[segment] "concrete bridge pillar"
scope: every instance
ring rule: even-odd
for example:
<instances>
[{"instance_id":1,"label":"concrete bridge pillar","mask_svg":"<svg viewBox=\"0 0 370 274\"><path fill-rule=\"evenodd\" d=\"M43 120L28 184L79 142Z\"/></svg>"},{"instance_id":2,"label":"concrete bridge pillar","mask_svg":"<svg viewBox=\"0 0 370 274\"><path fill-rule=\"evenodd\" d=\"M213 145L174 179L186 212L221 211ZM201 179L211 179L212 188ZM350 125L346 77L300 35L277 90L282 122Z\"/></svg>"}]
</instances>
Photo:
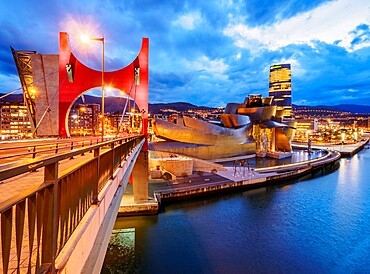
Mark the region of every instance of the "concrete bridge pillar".
<instances>
[{"instance_id":1,"label":"concrete bridge pillar","mask_svg":"<svg viewBox=\"0 0 370 274\"><path fill-rule=\"evenodd\" d=\"M148 180L149 176L148 167L148 151L144 151L142 150L139 154L132 172L133 190L134 197L134 201L137 202L148 201Z\"/></svg>"}]
</instances>

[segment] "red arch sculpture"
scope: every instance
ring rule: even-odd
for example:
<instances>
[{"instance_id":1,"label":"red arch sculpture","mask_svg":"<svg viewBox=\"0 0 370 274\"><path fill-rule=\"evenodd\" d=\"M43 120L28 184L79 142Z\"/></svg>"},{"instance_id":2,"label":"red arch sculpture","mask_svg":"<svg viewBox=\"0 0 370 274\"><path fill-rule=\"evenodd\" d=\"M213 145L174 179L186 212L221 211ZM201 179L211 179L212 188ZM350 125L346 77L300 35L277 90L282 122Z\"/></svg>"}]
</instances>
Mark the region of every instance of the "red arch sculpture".
<instances>
[{"instance_id":1,"label":"red arch sculpture","mask_svg":"<svg viewBox=\"0 0 370 274\"><path fill-rule=\"evenodd\" d=\"M84 91L101 86L102 82L102 72L89 68L79 61L71 51L68 40L68 34L65 32L60 32L59 64L59 135L65 137L69 137L68 124L68 112L71 105ZM140 82L136 87L136 103L143 114L143 123L142 132L147 138L148 118L148 54L149 38L143 38L141 50L133 62L124 68L110 72L104 72L104 81L106 85L120 90L124 92L128 92L135 78L135 68L140 68ZM72 66L73 76L73 81L72 83L67 80L67 74L66 65L68 64ZM147 150L147 145L145 145L144 150Z\"/></svg>"}]
</instances>

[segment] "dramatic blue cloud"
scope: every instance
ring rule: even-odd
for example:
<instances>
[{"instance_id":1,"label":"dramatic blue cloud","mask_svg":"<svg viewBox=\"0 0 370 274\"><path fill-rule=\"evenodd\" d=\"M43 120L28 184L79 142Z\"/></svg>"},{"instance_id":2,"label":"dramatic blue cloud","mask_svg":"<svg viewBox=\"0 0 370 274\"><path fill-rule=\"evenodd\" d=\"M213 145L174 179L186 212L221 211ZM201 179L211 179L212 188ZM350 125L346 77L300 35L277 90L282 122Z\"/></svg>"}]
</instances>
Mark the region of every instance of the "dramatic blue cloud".
<instances>
[{"instance_id":1,"label":"dramatic blue cloud","mask_svg":"<svg viewBox=\"0 0 370 274\"><path fill-rule=\"evenodd\" d=\"M370 30L369 25L364 24L360 24L352 33L353 33L355 38L351 41L351 44L352 48L356 47L357 45L361 45L360 46L365 43L369 43L370 41Z\"/></svg>"},{"instance_id":2,"label":"dramatic blue cloud","mask_svg":"<svg viewBox=\"0 0 370 274\"><path fill-rule=\"evenodd\" d=\"M79 45L78 34L81 29L88 29L93 36L105 36L106 70L116 70L132 62L140 49L142 36L150 38L149 83L149 103L183 101L205 106L223 106L228 102L241 102L250 93L268 94L269 65L280 63L292 63L293 103L311 105L349 103L367 104L370 100L370 70L368 66L370 59L370 2L366 0L290 0L286 1L256 0L186 1L124 0L36 1L14 0L0 2L0 92L4 93L17 89L20 85L9 46L19 49L35 50L41 53L58 53L59 32L68 31L74 53L86 64L96 69L100 69L101 44L97 43L87 50Z\"/></svg>"}]
</instances>

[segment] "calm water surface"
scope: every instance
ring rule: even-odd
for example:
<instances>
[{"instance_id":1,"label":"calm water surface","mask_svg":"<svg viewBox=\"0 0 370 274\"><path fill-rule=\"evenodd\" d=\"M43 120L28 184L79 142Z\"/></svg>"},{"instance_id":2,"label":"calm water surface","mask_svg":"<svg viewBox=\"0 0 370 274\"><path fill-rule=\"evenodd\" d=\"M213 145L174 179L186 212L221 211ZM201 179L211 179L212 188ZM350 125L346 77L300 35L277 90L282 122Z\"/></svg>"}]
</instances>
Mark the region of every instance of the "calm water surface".
<instances>
[{"instance_id":1,"label":"calm water surface","mask_svg":"<svg viewBox=\"0 0 370 274\"><path fill-rule=\"evenodd\" d=\"M117 220L101 273L370 273L370 150L365 150L349 159L340 159L340 168L322 175L318 174L271 187L173 204L166 206L158 216L121 218Z\"/></svg>"}]
</instances>

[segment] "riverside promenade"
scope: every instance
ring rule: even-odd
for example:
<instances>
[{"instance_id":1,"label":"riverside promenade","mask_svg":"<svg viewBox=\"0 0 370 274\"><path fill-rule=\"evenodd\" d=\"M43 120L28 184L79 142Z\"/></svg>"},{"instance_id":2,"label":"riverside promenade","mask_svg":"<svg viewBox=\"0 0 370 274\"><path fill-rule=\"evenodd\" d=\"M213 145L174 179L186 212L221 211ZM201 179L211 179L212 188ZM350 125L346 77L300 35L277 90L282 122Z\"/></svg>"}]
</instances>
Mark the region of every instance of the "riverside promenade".
<instances>
[{"instance_id":1,"label":"riverside promenade","mask_svg":"<svg viewBox=\"0 0 370 274\"><path fill-rule=\"evenodd\" d=\"M363 149L369 142L369 137L367 137L362 139L358 142L353 144L332 144L328 143L316 144L312 144L312 149L314 149L336 151L340 152L342 158L346 158L351 157ZM307 143L304 144L300 143L292 143L292 146L295 148L307 149Z\"/></svg>"},{"instance_id":2,"label":"riverside promenade","mask_svg":"<svg viewBox=\"0 0 370 274\"><path fill-rule=\"evenodd\" d=\"M342 157L351 157L365 147L369 141L368 137L355 144L335 145L313 145L312 149L324 150L328 152L327 155L316 159L284 165L265 168L256 168L249 170L238 167L236 169L227 166L225 171L218 171L216 175L209 172L204 172L200 177L195 171L191 176L179 178L174 181L166 182L162 180L149 180L149 201L144 203L135 203L132 194L132 186L128 185L118 214L121 216L155 214L159 211L159 204L167 202L190 198L198 196L234 190L239 188L248 189L260 187L273 184L279 181L286 180L307 174L317 170L323 169L328 166L333 165ZM293 147L307 149L307 145L297 144L293 144Z\"/></svg>"},{"instance_id":3,"label":"riverside promenade","mask_svg":"<svg viewBox=\"0 0 370 274\"><path fill-rule=\"evenodd\" d=\"M234 190L240 188L246 189L251 188L256 188L273 184L279 181L286 180L307 174L317 170L323 169L328 166L333 165L342 157L351 157L365 147L370 139L366 138L355 144L345 145L323 145L321 146L315 145L311 147L314 149L326 150L328 154L319 158L287 165L276 166L265 168L256 168L252 169L227 167L225 171L218 171L216 175L209 172L204 172L201 176L194 172L191 176L179 178L174 181L166 182L162 180L149 180L149 201L145 203L135 203L132 194L132 186L128 185L119 210L119 215L123 216L152 214L156 214L159 209L159 204L167 202L190 198L198 196ZM294 145L294 147L303 148L307 148L307 145Z\"/></svg>"},{"instance_id":4,"label":"riverside promenade","mask_svg":"<svg viewBox=\"0 0 370 274\"><path fill-rule=\"evenodd\" d=\"M363 139L357 143L353 144L348 144L332 145L328 146L324 145L314 145L313 148L318 149L336 150L337 151L341 153L341 157L346 158L351 157L360 151L368 144L369 140L369 138L364 138L366 139Z\"/></svg>"}]
</instances>

